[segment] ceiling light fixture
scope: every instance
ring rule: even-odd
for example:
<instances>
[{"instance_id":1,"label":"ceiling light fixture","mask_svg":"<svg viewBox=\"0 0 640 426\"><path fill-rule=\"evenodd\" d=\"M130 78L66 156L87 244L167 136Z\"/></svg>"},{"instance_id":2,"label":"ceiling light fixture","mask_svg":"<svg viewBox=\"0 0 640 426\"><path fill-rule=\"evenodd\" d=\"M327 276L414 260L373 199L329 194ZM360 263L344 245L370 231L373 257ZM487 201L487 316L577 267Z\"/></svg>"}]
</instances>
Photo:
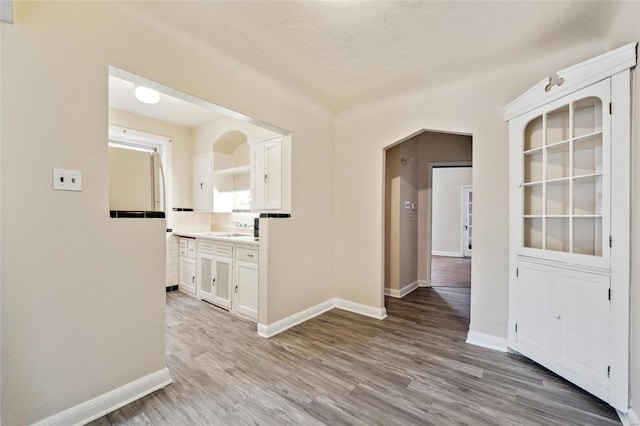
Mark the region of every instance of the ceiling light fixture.
<instances>
[{"instance_id":1,"label":"ceiling light fixture","mask_svg":"<svg viewBox=\"0 0 640 426\"><path fill-rule=\"evenodd\" d=\"M144 86L136 86L135 91L135 95L137 100L143 103L150 104L155 104L159 103L160 97L160 93L157 91Z\"/></svg>"}]
</instances>

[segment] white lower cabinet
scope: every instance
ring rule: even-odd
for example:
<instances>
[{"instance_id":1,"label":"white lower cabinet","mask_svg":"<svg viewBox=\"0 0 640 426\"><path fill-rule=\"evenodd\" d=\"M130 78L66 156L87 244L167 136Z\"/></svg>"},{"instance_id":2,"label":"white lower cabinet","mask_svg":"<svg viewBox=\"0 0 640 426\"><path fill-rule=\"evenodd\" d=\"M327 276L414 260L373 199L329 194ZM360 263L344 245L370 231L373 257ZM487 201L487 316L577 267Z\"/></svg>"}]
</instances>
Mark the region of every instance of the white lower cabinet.
<instances>
[{"instance_id":1,"label":"white lower cabinet","mask_svg":"<svg viewBox=\"0 0 640 426\"><path fill-rule=\"evenodd\" d=\"M258 294L258 251L255 247L247 246L237 245L236 250L235 279L235 283L233 299L233 311L238 315L257 322Z\"/></svg>"},{"instance_id":2,"label":"white lower cabinet","mask_svg":"<svg viewBox=\"0 0 640 426\"><path fill-rule=\"evenodd\" d=\"M516 344L514 349L578 384L597 396L606 395L609 385L610 367L612 363L610 355L610 275L600 274L519 259L518 264L517 291L517 313L515 329Z\"/></svg>"},{"instance_id":3,"label":"white lower cabinet","mask_svg":"<svg viewBox=\"0 0 640 426\"><path fill-rule=\"evenodd\" d=\"M231 288L233 280L233 258L234 244L221 243L203 239L199 239L198 248L198 257L197 296L227 310L231 310Z\"/></svg>"}]
</instances>

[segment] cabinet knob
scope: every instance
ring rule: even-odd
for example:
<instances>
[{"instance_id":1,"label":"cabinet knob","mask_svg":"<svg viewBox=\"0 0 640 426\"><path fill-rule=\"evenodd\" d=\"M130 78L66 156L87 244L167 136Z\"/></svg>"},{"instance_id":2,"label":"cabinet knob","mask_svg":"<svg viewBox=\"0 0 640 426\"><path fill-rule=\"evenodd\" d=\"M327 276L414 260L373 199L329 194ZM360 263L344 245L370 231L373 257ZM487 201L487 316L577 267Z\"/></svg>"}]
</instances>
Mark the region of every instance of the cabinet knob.
<instances>
[{"instance_id":1,"label":"cabinet knob","mask_svg":"<svg viewBox=\"0 0 640 426\"><path fill-rule=\"evenodd\" d=\"M192 283L196 284L195 283L195 276L192 276Z\"/></svg>"},{"instance_id":2,"label":"cabinet knob","mask_svg":"<svg viewBox=\"0 0 640 426\"><path fill-rule=\"evenodd\" d=\"M254 256L255 255L251 254L246 255L251 258L254 257Z\"/></svg>"},{"instance_id":3,"label":"cabinet knob","mask_svg":"<svg viewBox=\"0 0 640 426\"><path fill-rule=\"evenodd\" d=\"M200 184L200 188L203 189L203 184L202 181Z\"/></svg>"},{"instance_id":4,"label":"cabinet knob","mask_svg":"<svg viewBox=\"0 0 640 426\"><path fill-rule=\"evenodd\" d=\"M235 293L239 292L238 291L238 285L236 285L235 288Z\"/></svg>"},{"instance_id":5,"label":"cabinet knob","mask_svg":"<svg viewBox=\"0 0 640 426\"><path fill-rule=\"evenodd\" d=\"M561 317L561 315L560 314L556 314L556 319L560 319Z\"/></svg>"},{"instance_id":6,"label":"cabinet knob","mask_svg":"<svg viewBox=\"0 0 640 426\"><path fill-rule=\"evenodd\" d=\"M265 173L264 179L264 183L267 183L268 179L267 173L266 175Z\"/></svg>"},{"instance_id":7,"label":"cabinet knob","mask_svg":"<svg viewBox=\"0 0 640 426\"><path fill-rule=\"evenodd\" d=\"M216 285L215 284L216 279L214 277L212 280L212 285Z\"/></svg>"}]
</instances>

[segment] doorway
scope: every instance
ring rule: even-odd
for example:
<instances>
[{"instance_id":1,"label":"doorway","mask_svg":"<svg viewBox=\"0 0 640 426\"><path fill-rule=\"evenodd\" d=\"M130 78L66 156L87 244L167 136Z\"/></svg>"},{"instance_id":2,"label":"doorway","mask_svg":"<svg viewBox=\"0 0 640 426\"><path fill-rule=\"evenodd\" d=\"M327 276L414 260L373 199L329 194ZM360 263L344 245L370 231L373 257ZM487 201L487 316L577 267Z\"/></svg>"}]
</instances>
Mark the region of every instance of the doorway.
<instances>
[{"instance_id":1,"label":"doorway","mask_svg":"<svg viewBox=\"0 0 640 426\"><path fill-rule=\"evenodd\" d=\"M423 130L385 148L384 153L384 243L384 269L383 278L384 294L389 297L402 298L421 287L432 287L432 246L433 230L432 219L434 207L432 185L434 168L454 167L470 169L472 157L472 135L449 133ZM462 200L463 194L459 185L455 193L458 209L462 208ZM464 258L462 251L462 232L458 232L459 239L457 246L457 257ZM462 211L457 211L457 217L462 218ZM465 276L470 276L470 267Z\"/></svg>"},{"instance_id":2,"label":"doorway","mask_svg":"<svg viewBox=\"0 0 640 426\"><path fill-rule=\"evenodd\" d=\"M448 164L444 165L435 163L432 168L432 206L431 273L430 282L432 287L450 287L469 288L471 284L471 267L473 215L472 166L461 167Z\"/></svg>"}]
</instances>

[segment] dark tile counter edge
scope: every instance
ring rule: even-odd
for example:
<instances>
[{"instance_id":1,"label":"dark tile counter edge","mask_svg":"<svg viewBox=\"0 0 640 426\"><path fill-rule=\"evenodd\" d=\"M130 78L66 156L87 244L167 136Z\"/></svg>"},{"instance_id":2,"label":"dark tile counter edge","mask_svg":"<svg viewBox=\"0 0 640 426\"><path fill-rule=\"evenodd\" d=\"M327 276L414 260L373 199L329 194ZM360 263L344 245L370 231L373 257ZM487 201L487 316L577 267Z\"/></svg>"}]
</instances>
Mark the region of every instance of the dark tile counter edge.
<instances>
[{"instance_id":1,"label":"dark tile counter edge","mask_svg":"<svg viewBox=\"0 0 640 426\"><path fill-rule=\"evenodd\" d=\"M192 212L194 211L193 208L179 208L175 207L171 210L179 212Z\"/></svg>"},{"instance_id":2,"label":"dark tile counter edge","mask_svg":"<svg viewBox=\"0 0 640 426\"><path fill-rule=\"evenodd\" d=\"M291 216L291 214L283 213L261 213L260 216L260 218L290 218Z\"/></svg>"},{"instance_id":3,"label":"dark tile counter edge","mask_svg":"<svg viewBox=\"0 0 640 426\"><path fill-rule=\"evenodd\" d=\"M132 211L114 210L110 210L110 217L113 218L160 218L165 219L165 212L147 211Z\"/></svg>"}]
</instances>

